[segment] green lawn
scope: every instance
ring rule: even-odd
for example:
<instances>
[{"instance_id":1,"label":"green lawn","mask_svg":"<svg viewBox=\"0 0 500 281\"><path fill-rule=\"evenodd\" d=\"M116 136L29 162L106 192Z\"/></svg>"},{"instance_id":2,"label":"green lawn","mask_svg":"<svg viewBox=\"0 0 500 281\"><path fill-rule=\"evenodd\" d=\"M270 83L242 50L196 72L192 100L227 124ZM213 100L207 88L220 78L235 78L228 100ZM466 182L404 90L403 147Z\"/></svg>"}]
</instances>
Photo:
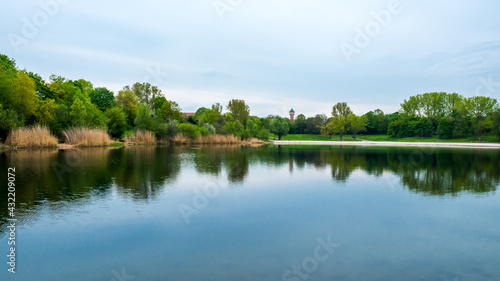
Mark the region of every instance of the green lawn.
<instances>
[{"instance_id":1,"label":"green lawn","mask_svg":"<svg viewBox=\"0 0 500 281\"><path fill-rule=\"evenodd\" d=\"M476 137L462 138L448 139L446 140L440 139L436 136L420 138L421 137L394 138L388 135L357 135L357 140L380 141L409 142L475 142L480 140ZM284 140L321 141L319 140L328 141L326 140L338 141L340 136L336 135L332 136L330 140L327 136L304 134L290 134L281 138ZM499 142L498 136L485 136L481 137L481 141L490 142ZM352 141L352 135L343 135L343 141ZM270 140L277 139L278 138L270 133Z\"/></svg>"}]
</instances>

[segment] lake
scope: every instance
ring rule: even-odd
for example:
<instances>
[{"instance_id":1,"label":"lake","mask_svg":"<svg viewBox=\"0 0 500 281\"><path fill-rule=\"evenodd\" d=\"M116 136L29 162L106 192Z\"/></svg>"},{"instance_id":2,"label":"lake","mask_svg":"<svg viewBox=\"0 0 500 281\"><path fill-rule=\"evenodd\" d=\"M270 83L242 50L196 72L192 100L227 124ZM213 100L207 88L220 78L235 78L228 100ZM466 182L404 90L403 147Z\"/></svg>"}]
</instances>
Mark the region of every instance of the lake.
<instances>
[{"instance_id":1,"label":"lake","mask_svg":"<svg viewBox=\"0 0 500 281\"><path fill-rule=\"evenodd\" d=\"M0 247L3 258L0 280L104 280L108 281L157 280L406 280L500 280L500 196L496 193L500 182L500 151L479 149L311 146L270 146L257 147L227 146L182 147L157 146L110 149L8 151L0 154L0 225ZM8 272L9 248L8 167L15 167L16 205L16 254L15 274Z\"/></svg>"}]
</instances>

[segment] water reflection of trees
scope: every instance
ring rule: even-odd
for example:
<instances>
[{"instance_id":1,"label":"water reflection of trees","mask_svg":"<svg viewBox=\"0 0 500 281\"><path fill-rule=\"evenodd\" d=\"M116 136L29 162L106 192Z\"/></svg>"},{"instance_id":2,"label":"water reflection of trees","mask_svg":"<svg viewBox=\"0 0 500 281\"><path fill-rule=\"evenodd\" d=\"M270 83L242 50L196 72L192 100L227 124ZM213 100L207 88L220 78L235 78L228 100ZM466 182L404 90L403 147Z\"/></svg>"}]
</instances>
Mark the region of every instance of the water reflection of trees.
<instances>
[{"instance_id":1,"label":"water reflection of trees","mask_svg":"<svg viewBox=\"0 0 500 281\"><path fill-rule=\"evenodd\" d=\"M98 148L77 150L8 151L0 154L0 171L7 171L7 167L16 167L16 201L18 205L18 213L27 212L42 204L46 207L57 209L74 207L96 198L109 196L115 185L115 190L122 196L135 200L146 201L153 199L165 188L174 183L183 165L193 166L197 173L219 176L225 174L230 182L241 182L246 179L251 165L268 165L270 169L286 167L292 171L309 166L318 169L330 169L334 181L346 182L355 170L361 170L375 177L380 177L387 173L398 175L401 185L415 192L432 195L458 194L462 192L485 193L495 191L500 178L500 153L496 150L441 149L327 146L323 147L269 146L256 147L234 146L207 146L194 149L187 147L159 147L138 147L123 149L102 149ZM2 188L0 192L0 224L4 224L7 217L7 189ZM7 183L6 172L0 174L0 182Z\"/></svg>"},{"instance_id":2,"label":"water reflection of trees","mask_svg":"<svg viewBox=\"0 0 500 281\"><path fill-rule=\"evenodd\" d=\"M288 146L276 147L271 146L260 149L258 153L266 156L259 159L273 165L287 165L291 167L291 162L299 169L307 165L317 168L330 167L333 179L339 182L345 182L356 168L378 178L385 173L392 173L399 177L402 185L413 191L430 195L456 194L463 192L485 193L495 191L500 178L500 153L496 150L439 149L431 148L397 148L375 147L338 146L320 147L304 147Z\"/></svg>"},{"instance_id":3,"label":"water reflection of trees","mask_svg":"<svg viewBox=\"0 0 500 281\"><path fill-rule=\"evenodd\" d=\"M197 173L210 174L218 176L222 173L223 169L225 170L229 181L234 183L243 181L248 173L250 163L250 159L255 152L254 148L236 145L221 145L217 146L206 146L198 147L189 151L193 154L193 160Z\"/></svg>"},{"instance_id":4,"label":"water reflection of trees","mask_svg":"<svg viewBox=\"0 0 500 281\"><path fill-rule=\"evenodd\" d=\"M139 147L130 149L114 149L100 148L69 150L38 150L10 151L0 154L0 171L7 171L7 167L16 167L16 192L17 214L19 219L29 218L31 211L42 205L55 211L67 208L73 208L88 202L93 198L106 197L111 193L114 184L118 193L136 200L146 200L153 199L163 187L174 181L180 170L181 163L178 151L170 147ZM0 225L5 224L7 217L7 188L2 188L0 192ZM0 173L0 182L7 183L6 173Z\"/></svg>"}]
</instances>

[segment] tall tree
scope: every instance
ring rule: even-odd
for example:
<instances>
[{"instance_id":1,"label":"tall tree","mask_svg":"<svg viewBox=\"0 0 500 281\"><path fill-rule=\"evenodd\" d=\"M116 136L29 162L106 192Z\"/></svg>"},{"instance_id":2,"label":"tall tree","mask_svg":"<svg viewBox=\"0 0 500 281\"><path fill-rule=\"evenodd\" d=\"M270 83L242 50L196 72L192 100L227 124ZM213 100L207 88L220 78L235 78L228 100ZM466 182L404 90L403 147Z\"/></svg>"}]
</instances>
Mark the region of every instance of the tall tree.
<instances>
[{"instance_id":1,"label":"tall tree","mask_svg":"<svg viewBox=\"0 0 500 281\"><path fill-rule=\"evenodd\" d=\"M138 99L130 88L125 87L123 90L119 91L118 95L117 96L117 102L118 104L126 114L127 116L127 121L129 125L133 125L137 113L138 107Z\"/></svg>"},{"instance_id":2,"label":"tall tree","mask_svg":"<svg viewBox=\"0 0 500 281\"><path fill-rule=\"evenodd\" d=\"M228 111L232 114L234 119L240 121L244 126L249 118L250 110L250 109L248 105L246 104L244 100L233 99L231 100L230 100L227 107Z\"/></svg>"},{"instance_id":3,"label":"tall tree","mask_svg":"<svg viewBox=\"0 0 500 281\"><path fill-rule=\"evenodd\" d=\"M339 102L333 106L332 111L332 115L333 117L337 117L341 116L345 119L347 120L348 116L353 113L352 112L352 111L346 102Z\"/></svg>"},{"instance_id":4,"label":"tall tree","mask_svg":"<svg viewBox=\"0 0 500 281\"><path fill-rule=\"evenodd\" d=\"M155 107L153 103L156 97L158 97L162 96L161 89L160 89L156 86L154 86L147 82L141 83L138 82L134 83L130 89L132 90L138 99L138 102L147 104L151 109Z\"/></svg>"},{"instance_id":5,"label":"tall tree","mask_svg":"<svg viewBox=\"0 0 500 281\"><path fill-rule=\"evenodd\" d=\"M332 125L332 129L334 133L338 133L340 137L340 140L342 140L342 135L347 131L348 127L348 119L349 115L353 114L352 111L346 102L340 102L333 106L332 110L332 114L333 118L331 119Z\"/></svg>"},{"instance_id":6,"label":"tall tree","mask_svg":"<svg viewBox=\"0 0 500 281\"><path fill-rule=\"evenodd\" d=\"M14 89L13 94L11 98L13 107L17 112L27 118L33 116L38 106L38 100L36 96L36 88L35 83L24 71L20 71L14 80Z\"/></svg>"}]
</instances>

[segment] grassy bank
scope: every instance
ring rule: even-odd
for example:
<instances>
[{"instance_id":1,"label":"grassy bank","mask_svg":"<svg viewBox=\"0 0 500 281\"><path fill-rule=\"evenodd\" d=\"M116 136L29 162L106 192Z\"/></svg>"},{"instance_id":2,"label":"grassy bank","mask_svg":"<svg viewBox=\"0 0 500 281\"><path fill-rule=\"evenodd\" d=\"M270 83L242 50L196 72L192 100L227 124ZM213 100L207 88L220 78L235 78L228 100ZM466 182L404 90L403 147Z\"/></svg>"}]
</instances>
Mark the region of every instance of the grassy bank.
<instances>
[{"instance_id":1,"label":"grassy bank","mask_svg":"<svg viewBox=\"0 0 500 281\"><path fill-rule=\"evenodd\" d=\"M407 142L469 142L467 143L480 141L478 137L459 138L447 139L441 139L436 136L420 138L422 137L395 138L394 138L389 135L358 135L356 140L377 141ZM335 135L330 138L326 136L315 135L305 134L290 134L281 138L282 140L313 141L339 141L340 139L338 135ZM493 143L493 142L498 144L499 140L497 136L485 136L481 137L481 141ZM343 135L343 141L352 141L352 135Z\"/></svg>"}]
</instances>

